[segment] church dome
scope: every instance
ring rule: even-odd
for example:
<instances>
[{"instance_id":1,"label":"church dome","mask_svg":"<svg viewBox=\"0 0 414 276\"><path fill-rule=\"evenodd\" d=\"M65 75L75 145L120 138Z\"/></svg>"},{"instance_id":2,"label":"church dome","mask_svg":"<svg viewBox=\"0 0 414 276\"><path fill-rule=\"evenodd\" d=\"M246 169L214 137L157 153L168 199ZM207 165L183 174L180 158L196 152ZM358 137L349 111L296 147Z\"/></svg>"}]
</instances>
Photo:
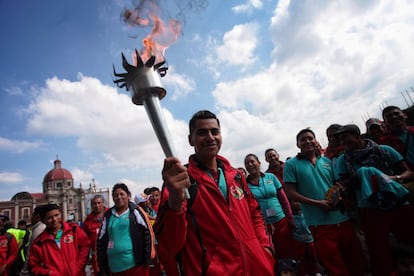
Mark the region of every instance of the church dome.
<instances>
[{"instance_id":1,"label":"church dome","mask_svg":"<svg viewBox=\"0 0 414 276\"><path fill-rule=\"evenodd\" d=\"M11 198L12 201L19 200L28 200L33 199L32 195L30 193L26 192L20 192L16 194Z\"/></svg>"},{"instance_id":2,"label":"church dome","mask_svg":"<svg viewBox=\"0 0 414 276\"><path fill-rule=\"evenodd\" d=\"M67 179L73 179L73 177L71 173L68 170L61 167L61 160L58 160L58 159L54 161L54 168L47 173L44 178L43 183L51 182L53 181Z\"/></svg>"}]
</instances>

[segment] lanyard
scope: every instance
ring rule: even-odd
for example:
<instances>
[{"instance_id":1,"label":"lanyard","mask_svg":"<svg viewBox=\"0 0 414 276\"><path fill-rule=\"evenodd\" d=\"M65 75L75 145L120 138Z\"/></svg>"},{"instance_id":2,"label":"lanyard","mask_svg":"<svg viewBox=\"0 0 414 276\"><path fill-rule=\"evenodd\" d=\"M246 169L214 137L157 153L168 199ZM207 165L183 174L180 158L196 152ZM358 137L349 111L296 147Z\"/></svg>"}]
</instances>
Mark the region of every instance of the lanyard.
<instances>
[{"instance_id":1,"label":"lanyard","mask_svg":"<svg viewBox=\"0 0 414 276\"><path fill-rule=\"evenodd\" d=\"M217 179L214 178L210 170L205 171L207 172L207 173L213 181L217 184L219 189L224 197L227 199L227 193L228 195L227 188L226 180L224 174L225 173L221 170L223 169L219 167L217 172L218 176Z\"/></svg>"}]
</instances>

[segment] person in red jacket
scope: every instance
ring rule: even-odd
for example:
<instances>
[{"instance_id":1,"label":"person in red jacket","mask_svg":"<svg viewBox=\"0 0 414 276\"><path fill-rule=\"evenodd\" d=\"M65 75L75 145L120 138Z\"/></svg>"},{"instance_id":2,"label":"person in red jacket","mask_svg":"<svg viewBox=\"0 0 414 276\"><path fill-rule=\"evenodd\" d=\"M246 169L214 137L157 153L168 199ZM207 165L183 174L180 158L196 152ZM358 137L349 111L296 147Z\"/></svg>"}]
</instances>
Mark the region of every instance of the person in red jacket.
<instances>
[{"instance_id":1,"label":"person in red jacket","mask_svg":"<svg viewBox=\"0 0 414 276\"><path fill-rule=\"evenodd\" d=\"M98 235L103 219L104 214L106 210L105 205L105 201L102 195L97 194L93 197L91 201L91 207L92 211L86 218L84 222L82 227L85 232L88 236L90 240L91 244L91 260L93 275L98 275L99 268L97 260L96 249L96 243Z\"/></svg>"},{"instance_id":2,"label":"person in red jacket","mask_svg":"<svg viewBox=\"0 0 414 276\"><path fill-rule=\"evenodd\" d=\"M88 237L80 227L76 224L70 224L62 220L62 215L57 204L49 204L42 206L40 215L43 223L46 225L46 229L32 242L28 264L33 275L72 276L79 276L86 275L85 268L89 253L90 247L90 241Z\"/></svg>"},{"instance_id":3,"label":"person in red jacket","mask_svg":"<svg viewBox=\"0 0 414 276\"><path fill-rule=\"evenodd\" d=\"M283 173L284 163L280 159L279 153L274 149L270 148L265 150L265 159L269 164L268 168L265 173L271 173L275 175L278 179L282 185L283 189L285 185L283 181Z\"/></svg>"},{"instance_id":4,"label":"person in red jacket","mask_svg":"<svg viewBox=\"0 0 414 276\"><path fill-rule=\"evenodd\" d=\"M170 157L165 159L162 173L164 184L161 203L155 227L159 245L158 250L159 256L168 276L180 275L177 269L177 259L182 272L186 275L274 275L274 259L272 253L273 248L270 240L266 232L263 218L257 202L252 195L249 190L244 176L236 169L232 167L228 160L218 155L222 142L221 130L219 121L215 115L209 111L198 111L191 119L189 125L190 133L188 137L190 145L194 147L196 153L190 157L188 168L180 163L176 157ZM197 187L196 192L190 193L192 203L185 197L185 188L189 188L190 184Z\"/></svg>"},{"instance_id":5,"label":"person in red jacket","mask_svg":"<svg viewBox=\"0 0 414 276\"><path fill-rule=\"evenodd\" d=\"M9 275L8 271L13 263L14 263L17 257L18 253L18 246L17 242L15 238L12 234L6 232L6 230L3 225L9 218L4 215L0 215L0 276L5 276Z\"/></svg>"},{"instance_id":6,"label":"person in red jacket","mask_svg":"<svg viewBox=\"0 0 414 276\"><path fill-rule=\"evenodd\" d=\"M382 114L384 122L387 127L389 131L388 135L383 136L379 139L379 143L391 146L401 154L412 170L414 170L414 126L407 126L407 116L399 107L393 106L388 106L383 109Z\"/></svg>"}]
</instances>

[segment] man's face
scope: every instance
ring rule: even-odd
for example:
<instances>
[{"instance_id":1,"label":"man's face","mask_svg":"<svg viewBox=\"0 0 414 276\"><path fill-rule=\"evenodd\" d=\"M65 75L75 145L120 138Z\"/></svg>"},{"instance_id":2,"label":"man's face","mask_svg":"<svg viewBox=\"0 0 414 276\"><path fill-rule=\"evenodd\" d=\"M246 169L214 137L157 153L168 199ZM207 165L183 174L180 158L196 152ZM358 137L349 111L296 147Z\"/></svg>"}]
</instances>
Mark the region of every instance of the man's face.
<instances>
[{"instance_id":1,"label":"man's face","mask_svg":"<svg viewBox=\"0 0 414 276\"><path fill-rule=\"evenodd\" d=\"M298 138L297 145L299 149L300 149L302 153L311 152L311 151L315 152L316 146L316 140L314 136L311 132L303 132Z\"/></svg>"},{"instance_id":2,"label":"man's face","mask_svg":"<svg viewBox=\"0 0 414 276\"><path fill-rule=\"evenodd\" d=\"M18 225L18 229L25 230L27 229L27 225Z\"/></svg>"},{"instance_id":3,"label":"man's face","mask_svg":"<svg viewBox=\"0 0 414 276\"><path fill-rule=\"evenodd\" d=\"M201 160L208 160L216 157L221 147L222 142L222 138L220 128L216 119L199 119L195 121L194 128L192 132L189 136L189 141L190 145L194 147L197 157Z\"/></svg>"},{"instance_id":4,"label":"man's face","mask_svg":"<svg viewBox=\"0 0 414 276\"><path fill-rule=\"evenodd\" d=\"M265 158L268 163L272 166L276 166L278 165L280 161L279 160L279 155L276 151L272 150L267 152Z\"/></svg>"},{"instance_id":5,"label":"man's face","mask_svg":"<svg viewBox=\"0 0 414 276\"><path fill-rule=\"evenodd\" d=\"M31 217L30 221L31 219L31 224L33 225L40 221L41 219L40 220L40 215L35 213L32 213Z\"/></svg>"},{"instance_id":6,"label":"man's face","mask_svg":"<svg viewBox=\"0 0 414 276\"><path fill-rule=\"evenodd\" d=\"M340 143L335 134L336 134L337 129L334 129L332 128L327 130L327 136L329 144L328 143L329 147L334 148L338 147L340 144Z\"/></svg>"},{"instance_id":7,"label":"man's face","mask_svg":"<svg viewBox=\"0 0 414 276\"><path fill-rule=\"evenodd\" d=\"M400 131L405 129L406 125L406 121L407 117L405 113L398 109L392 109L384 113L384 117L383 117L385 125L392 131Z\"/></svg>"},{"instance_id":8,"label":"man's face","mask_svg":"<svg viewBox=\"0 0 414 276\"><path fill-rule=\"evenodd\" d=\"M357 135L348 133L341 133L339 137L342 144L346 150L349 150L360 149L364 147L364 143L363 145L361 138Z\"/></svg>"},{"instance_id":9,"label":"man's face","mask_svg":"<svg viewBox=\"0 0 414 276\"><path fill-rule=\"evenodd\" d=\"M98 198L94 199L91 203L92 211L97 214L99 214L103 212L104 210L104 203L102 199L101 198Z\"/></svg>"},{"instance_id":10,"label":"man's face","mask_svg":"<svg viewBox=\"0 0 414 276\"><path fill-rule=\"evenodd\" d=\"M54 209L56 210L52 210L46 213L42 221L46 225L47 229L52 230L56 230L60 229L62 221L62 218L60 210Z\"/></svg>"},{"instance_id":11,"label":"man's face","mask_svg":"<svg viewBox=\"0 0 414 276\"><path fill-rule=\"evenodd\" d=\"M160 192L158 191L153 191L152 193L151 191L151 196L150 201L152 205L157 205L159 204L160 196Z\"/></svg>"},{"instance_id":12,"label":"man's face","mask_svg":"<svg viewBox=\"0 0 414 276\"><path fill-rule=\"evenodd\" d=\"M383 136L385 133L384 127L381 125L380 125L374 124L376 125L372 125L369 129L369 133L372 139L376 140L377 139Z\"/></svg>"}]
</instances>

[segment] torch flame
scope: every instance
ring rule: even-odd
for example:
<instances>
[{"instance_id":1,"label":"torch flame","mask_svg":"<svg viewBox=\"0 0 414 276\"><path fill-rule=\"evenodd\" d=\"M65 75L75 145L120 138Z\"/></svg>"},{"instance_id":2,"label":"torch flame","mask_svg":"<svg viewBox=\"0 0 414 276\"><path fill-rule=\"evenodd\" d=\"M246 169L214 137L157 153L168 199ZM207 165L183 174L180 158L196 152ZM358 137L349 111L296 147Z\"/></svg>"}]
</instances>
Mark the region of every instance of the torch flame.
<instances>
[{"instance_id":1,"label":"torch flame","mask_svg":"<svg viewBox=\"0 0 414 276\"><path fill-rule=\"evenodd\" d=\"M182 31L182 25L178 20L174 19L169 20L168 24L165 24L163 20L159 16L160 10L155 1L148 0L144 0L134 9L125 10L122 15L124 22L130 26L147 27L152 25L152 32L143 39L143 47L139 52L141 58L144 62L152 56L156 57L156 64L163 62L165 52L168 47L176 42ZM134 52L133 57L133 63L137 65L137 58Z\"/></svg>"}]
</instances>

